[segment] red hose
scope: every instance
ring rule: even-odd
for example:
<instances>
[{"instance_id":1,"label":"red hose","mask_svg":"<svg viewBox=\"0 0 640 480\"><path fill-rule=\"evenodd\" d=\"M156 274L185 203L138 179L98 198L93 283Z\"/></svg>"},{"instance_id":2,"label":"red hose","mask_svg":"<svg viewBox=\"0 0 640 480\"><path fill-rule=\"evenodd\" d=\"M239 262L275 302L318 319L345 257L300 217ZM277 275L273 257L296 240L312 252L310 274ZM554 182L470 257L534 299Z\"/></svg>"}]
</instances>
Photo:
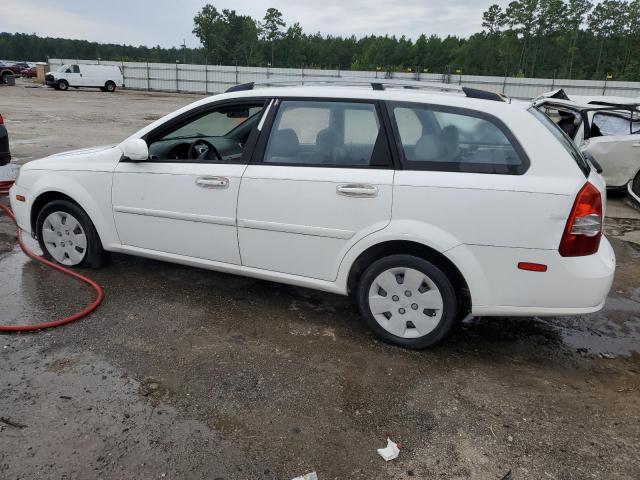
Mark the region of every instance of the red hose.
<instances>
[{"instance_id":1,"label":"red hose","mask_svg":"<svg viewBox=\"0 0 640 480\"><path fill-rule=\"evenodd\" d=\"M17 241L24 253L31 258L87 284L94 289L97 295L95 300L84 309L70 316L58 320L28 325L0 325L0 332L21 332L52 328L64 325L75 321L89 314L99 306L103 299L104 295L101 287L94 281L84 276L35 254L22 241L20 227L17 230ZM4 205L0 204L0 208L16 222L15 216L11 210Z\"/></svg>"}]
</instances>

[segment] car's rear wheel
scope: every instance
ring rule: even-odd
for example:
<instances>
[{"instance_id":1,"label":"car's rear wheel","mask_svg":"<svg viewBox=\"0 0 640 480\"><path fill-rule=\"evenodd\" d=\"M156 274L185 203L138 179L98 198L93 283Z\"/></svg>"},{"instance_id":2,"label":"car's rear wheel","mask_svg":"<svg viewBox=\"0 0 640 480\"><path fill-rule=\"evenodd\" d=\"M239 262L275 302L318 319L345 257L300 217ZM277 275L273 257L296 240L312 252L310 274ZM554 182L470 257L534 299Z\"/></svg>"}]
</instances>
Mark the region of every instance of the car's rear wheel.
<instances>
[{"instance_id":1,"label":"car's rear wheel","mask_svg":"<svg viewBox=\"0 0 640 480\"><path fill-rule=\"evenodd\" d=\"M115 92L116 88L116 84L112 81L108 81L107 83L106 81L105 87L104 87L106 91L111 93Z\"/></svg>"},{"instance_id":2,"label":"car's rear wheel","mask_svg":"<svg viewBox=\"0 0 640 480\"><path fill-rule=\"evenodd\" d=\"M56 200L46 204L38 214L36 222L36 230L39 243L45 257L66 266L85 266L98 267L102 264L104 253L101 242L93 224L86 213L75 203L65 200Z\"/></svg>"},{"instance_id":3,"label":"car's rear wheel","mask_svg":"<svg viewBox=\"0 0 640 480\"><path fill-rule=\"evenodd\" d=\"M357 300L361 314L375 334L383 341L409 348L418 349L430 347L441 341L448 335L458 319L458 299L452 283L444 272L435 265L422 258L409 255L393 255L381 259L373 263L362 275L357 287Z\"/></svg>"},{"instance_id":4,"label":"car's rear wheel","mask_svg":"<svg viewBox=\"0 0 640 480\"><path fill-rule=\"evenodd\" d=\"M65 80L60 80L58 83L58 89L64 91L68 90L69 86L69 83Z\"/></svg>"}]
</instances>

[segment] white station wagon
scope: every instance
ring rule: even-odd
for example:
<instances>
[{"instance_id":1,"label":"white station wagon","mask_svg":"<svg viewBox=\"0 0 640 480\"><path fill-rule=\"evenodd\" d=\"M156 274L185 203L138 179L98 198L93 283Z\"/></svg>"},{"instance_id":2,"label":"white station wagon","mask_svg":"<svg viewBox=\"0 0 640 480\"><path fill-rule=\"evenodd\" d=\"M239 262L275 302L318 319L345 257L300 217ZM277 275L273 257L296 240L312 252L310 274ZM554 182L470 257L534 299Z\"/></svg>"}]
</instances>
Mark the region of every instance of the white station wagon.
<instances>
[{"instance_id":1,"label":"white station wagon","mask_svg":"<svg viewBox=\"0 0 640 480\"><path fill-rule=\"evenodd\" d=\"M280 86L260 89L249 83L192 104L162 118L117 145L63 153L25 164L11 192L11 203L21 229L37 238L45 255L66 266L99 266L106 251L120 252L342 294L352 294L366 323L382 340L411 348L424 348L441 341L463 315L494 316L572 315L601 310L612 283L615 267L614 251L602 233L605 182L569 139L546 115L524 103L511 103L495 94L467 89L453 92L414 82L382 82L355 86Z\"/></svg>"}]
</instances>

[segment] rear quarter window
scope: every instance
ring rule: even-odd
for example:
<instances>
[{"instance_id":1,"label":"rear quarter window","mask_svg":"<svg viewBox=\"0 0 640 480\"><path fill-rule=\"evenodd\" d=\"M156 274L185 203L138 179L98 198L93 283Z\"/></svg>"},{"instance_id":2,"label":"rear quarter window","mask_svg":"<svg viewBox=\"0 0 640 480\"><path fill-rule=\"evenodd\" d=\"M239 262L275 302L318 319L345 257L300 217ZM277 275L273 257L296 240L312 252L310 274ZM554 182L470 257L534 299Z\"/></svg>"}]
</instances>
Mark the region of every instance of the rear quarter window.
<instances>
[{"instance_id":1,"label":"rear quarter window","mask_svg":"<svg viewBox=\"0 0 640 480\"><path fill-rule=\"evenodd\" d=\"M523 149L505 124L497 118L485 113L462 108L434 105L394 103L389 105L396 135L399 141L405 169L479 173L521 175L529 168L529 161Z\"/></svg>"}]
</instances>

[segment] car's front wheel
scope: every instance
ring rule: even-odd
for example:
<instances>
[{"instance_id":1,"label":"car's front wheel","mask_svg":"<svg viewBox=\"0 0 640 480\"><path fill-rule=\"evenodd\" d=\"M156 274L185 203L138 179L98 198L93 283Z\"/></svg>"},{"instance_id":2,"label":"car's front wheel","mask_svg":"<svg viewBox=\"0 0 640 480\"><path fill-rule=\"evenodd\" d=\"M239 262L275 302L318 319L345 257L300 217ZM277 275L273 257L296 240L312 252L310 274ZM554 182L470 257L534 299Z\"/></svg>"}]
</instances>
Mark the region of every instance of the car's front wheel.
<instances>
[{"instance_id":1,"label":"car's front wheel","mask_svg":"<svg viewBox=\"0 0 640 480\"><path fill-rule=\"evenodd\" d=\"M58 89L64 91L68 90L69 86L69 83L65 80L60 80L58 83Z\"/></svg>"},{"instance_id":2,"label":"car's front wheel","mask_svg":"<svg viewBox=\"0 0 640 480\"><path fill-rule=\"evenodd\" d=\"M101 242L93 224L86 213L75 203L65 200L56 200L46 204L39 212L36 221L36 230L39 243L45 257L66 266L86 266L97 267L101 265L104 255L104 251Z\"/></svg>"},{"instance_id":3,"label":"car's front wheel","mask_svg":"<svg viewBox=\"0 0 640 480\"><path fill-rule=\"evenodd\" d=\"M632 192L637 196L640 197L640 172L638 172L636 176L632 182L631 187Z\"/></svg>"},{"instance_id":4,"label":"car's front wheel","mask_svg":"<svg viewBox=\"0 0 640 480\"><path fill-rule=\"evenodd\" d=\"M458 299L452 282L440 268L425 259L409 255L392 255L378 260L368 267L361 277L357 289L356 296L361 314L375 334L383 341L409 348L420 349L432 346L444 339L454 326L458 318Z\"/></svg>"}]
</instances>

